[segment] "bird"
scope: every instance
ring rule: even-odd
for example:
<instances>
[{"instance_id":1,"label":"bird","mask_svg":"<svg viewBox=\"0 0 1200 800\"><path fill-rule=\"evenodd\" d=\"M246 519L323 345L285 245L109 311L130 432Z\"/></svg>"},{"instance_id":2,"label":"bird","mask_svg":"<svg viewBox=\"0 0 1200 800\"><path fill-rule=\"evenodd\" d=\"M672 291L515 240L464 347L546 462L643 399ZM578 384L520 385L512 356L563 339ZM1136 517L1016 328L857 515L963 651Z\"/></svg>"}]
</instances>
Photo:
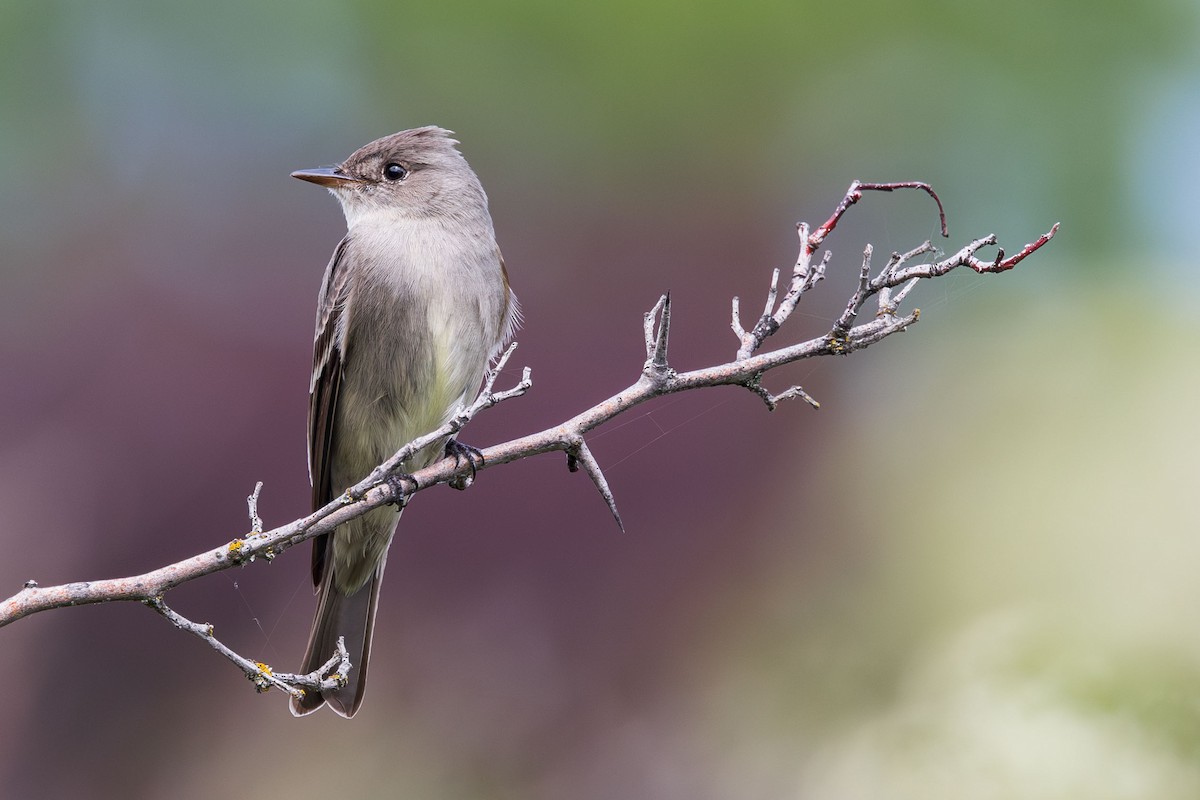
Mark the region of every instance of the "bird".
<instances>
[{"instance_id":1,"label":"bird","mask_svg":"<svg viewBox=\"0 0 1200 800\"><path fill-rule=\"evenodd\" d=\"M398 132L365 144L337 166L295 171L291 176L326 188L338 199L348 227L327 265L319 293L309 403L308 451L313 510L322 508L410 441L443 425L478 391L487 367L519 324L520 312L495 235L486 193L449 130L428 125ZM362 705L380 589L388 552L402 509L381 506L313 539L312 578L319 599L300 674L314 673L335 654L338 637L344 637L352 666L345 685L329 691L308 690L289 702L293 715L304 716L326 704L341 717L352 718ZM443 440L418 451L401 468L411 473L438 460L454 440Z\"/></svg>"}]
</instances>

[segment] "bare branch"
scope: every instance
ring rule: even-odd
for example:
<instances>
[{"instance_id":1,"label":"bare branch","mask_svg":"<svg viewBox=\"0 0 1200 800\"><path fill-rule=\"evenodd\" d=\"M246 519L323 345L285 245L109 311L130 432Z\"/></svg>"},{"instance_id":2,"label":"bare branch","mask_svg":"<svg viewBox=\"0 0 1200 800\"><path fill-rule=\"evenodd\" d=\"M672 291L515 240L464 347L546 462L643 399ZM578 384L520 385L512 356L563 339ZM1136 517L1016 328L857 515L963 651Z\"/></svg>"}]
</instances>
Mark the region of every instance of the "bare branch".
<instances>
[{"instance_id":1,"label":"bare branch","mask_svg":"<svg viewBox=\"0 0 1200 800\"><path fill-rule=\"evenodd\" d=\"M215 638L213 625L205 623L195 623L167 606L161 596L144 599L144 604L165 618L178 629L191 633L240 668L260 693L274 687L296 697L303 696L306 690L331 691L345 685L351 664L343 639L339 637L337 652L319 671L308 675L296 675L288 673L276 673L265 663L252 661L238 654Z\"/></svg>"},{"instance_id":2,"label":"bare branch","mask_svg":"<svg viewBox=\"0 0 1200 800\"><path fill-rule=\"evenodd\" d=\"M1002 249L990 262L978 257L980 249L997 244L995 235L978 238L946 258L912 265L912 261L935 250L928 241L904 253L894 253L874 277L871 247L866 247L859 269L859 280L843 312L827 334L758 354L764 340L778 332L806 293L822 280L831 257L828 250L815 265L812 258L844 215L868 191L921 190L937 202L943 236L946 232L944 208L933 189L923 182L863 183L854 181L831 216L812 233L804 222L796 226L801 246L783 299L778 298L780 270L774 270L762 315L748 332L742 325L738 298L733 298L730 326L740 342L733 361L679 373L667 364L671 301L665 293L643 319L646 360L637 381L613 396L552 427L478 451L478 459L446 457L408 476L401 467L416 452L453 436L476 415L504 401L524 395L533 386L528 366L516 386L496 391L495 382L517 346L513 342L486 375L479 396L440 427L412 441L334 501L304 517L265 532L256 509L262 484L247 498L252 532L224 545L140 575L43 587L30 579L21 591L0 603L0 627L37 612L64 606L138 600L181 629L192 633L239 667L262 692L274 686L292 695L307 690L329 690L344 682L351 665L343 642L322 669L306 676L274 672L268 665L238 655L216 639L211 625L192 622L168 607L162 599L171 588L205 575L274 556L299 543L334 530L337 526L382 505L407 503L413 494L443 483L465 486L477 471L547 452L566 452L570 471L585 470L623 531L623 525L609 484L584 438L587 433L641 403L673 393L718 386L740 386L756 394L772 411L785 399L800 398L815 409L820 404L798 385L774 395L761 385L764 375L781 366L816 356L847 355L906 329L920 320L919 308L899 316L898 308L920 280L937 278L963 265L980 274L1006 272L1046 244L1059 231L1057 225L1007 259ZM868 322L858 322L862 307L877 295L878 313Z\"/></svg>"}]
</instances>

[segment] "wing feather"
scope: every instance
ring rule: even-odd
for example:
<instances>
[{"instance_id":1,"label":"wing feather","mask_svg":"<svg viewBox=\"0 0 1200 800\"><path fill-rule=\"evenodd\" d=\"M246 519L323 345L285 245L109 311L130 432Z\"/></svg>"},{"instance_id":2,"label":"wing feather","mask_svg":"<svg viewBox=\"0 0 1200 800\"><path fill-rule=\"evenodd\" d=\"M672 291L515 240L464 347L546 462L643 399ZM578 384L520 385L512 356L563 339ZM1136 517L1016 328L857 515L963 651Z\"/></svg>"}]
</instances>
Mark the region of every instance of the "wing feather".
<instances>
[{"instance_id":1,"label":"wing feather","mask_svg":"<svg viewBox=\"0 0 1200 800\"><path fill-rule=\"evenodd\" d=\"M352 289L352 273L346 256L351 238L347 236L337 245L326 271L319 298L315 335L309 409L309 464L313 511L333 501L334 491L331 480L332 441L336 422L338 400L344 373L344 333L347 328L349 299ZM312 572L314 585L320 586L328 543L328 534L313 538Z\"/></svg>"}]
</instances>

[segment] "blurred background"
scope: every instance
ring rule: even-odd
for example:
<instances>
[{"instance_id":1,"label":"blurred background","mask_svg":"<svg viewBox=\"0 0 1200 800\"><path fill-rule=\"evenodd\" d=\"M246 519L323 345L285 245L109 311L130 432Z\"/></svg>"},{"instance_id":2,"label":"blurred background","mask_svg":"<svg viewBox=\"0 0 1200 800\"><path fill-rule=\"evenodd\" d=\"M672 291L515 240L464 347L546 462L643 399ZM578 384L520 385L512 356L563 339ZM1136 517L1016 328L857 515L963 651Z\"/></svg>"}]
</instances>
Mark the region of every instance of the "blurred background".
<instances>
[{"instance_id":1,"label":"blurred background","mask_svg":"<svg viewBox=\"0 0 1200 800\"><path fill-rule=\"evenodd\" d=\"M851 180L929 180L948 206L952 248L993 231L1011 253L1061 220L1058 239L1003 276L950 275L913 292L921 324L851 358L800 363L767 379L776 392L796 381L823 403L819 413L797 402L770 413L745 390L713 390L642 406L592 436L628 527L621 535L587 480L550 455L484 473L468 492L425 492L409 507L391 551L366 705L352 723L328 714L293 720L280 693L259 696L232 666L136 604L50 611L0 630L0 667L8 687L0 732L0 791L5 797L828 798L1191 798L1200 795L1200 592L1195 460L1200 399L1193 278L1200 154L1200 10L1194 2L770 2L386 2L165 4L4 1L0 18L0 591L141 572L224 542L248 530L245 498L259 479L268 527L308 512L304 420L315 300L321 273L345 226L335 200L288 172L338 162L365 141L431 122L454 129L490 195L496 228L526 319L506 381L532 367L534 391L475 420L463 439L481 447L558 422L634 381L642 362L641 316L665 289L673 291L672 363L687 369L731 359L730 297L758 309L772 270L795 260L794 222L825 220ZM245 654L286 671L298 667L313 609L306 548L178 588L167 601ZM864 243L885 254L936 236L935 208L925 195L869 195L830 239L831 274L772 343L782 345L825 332L847 298Z\"/></svg>"}]
</instances>

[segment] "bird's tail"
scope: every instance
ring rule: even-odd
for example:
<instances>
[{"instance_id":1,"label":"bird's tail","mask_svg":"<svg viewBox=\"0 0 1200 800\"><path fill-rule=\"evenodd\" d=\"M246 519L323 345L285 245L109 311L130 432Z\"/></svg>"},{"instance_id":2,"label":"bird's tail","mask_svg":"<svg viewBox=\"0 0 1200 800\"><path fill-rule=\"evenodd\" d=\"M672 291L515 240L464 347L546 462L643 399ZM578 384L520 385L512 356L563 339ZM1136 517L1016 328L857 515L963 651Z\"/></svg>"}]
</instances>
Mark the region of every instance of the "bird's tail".
<instances>
[{"instance_id":1,"label":"bird's tail","mask_svg":"<svg viewBox=\"0 0 1200 800\"><path fill-rule=\"evenodd\" d=\"M318 593L318 606L300 673L310 673L324 665L336 652L338 637L344 637L351 664L347 684L339 689L322 693L310 690L301 698L291 699L291 713L296 716L308 715L326 703L339 715L350 719L362 703L380 589L386 560L386 553L369 581L354 593L347 595L337 589L333 580L334 570L332 562L327 563Z\"/></svg>"}]
</instances>

